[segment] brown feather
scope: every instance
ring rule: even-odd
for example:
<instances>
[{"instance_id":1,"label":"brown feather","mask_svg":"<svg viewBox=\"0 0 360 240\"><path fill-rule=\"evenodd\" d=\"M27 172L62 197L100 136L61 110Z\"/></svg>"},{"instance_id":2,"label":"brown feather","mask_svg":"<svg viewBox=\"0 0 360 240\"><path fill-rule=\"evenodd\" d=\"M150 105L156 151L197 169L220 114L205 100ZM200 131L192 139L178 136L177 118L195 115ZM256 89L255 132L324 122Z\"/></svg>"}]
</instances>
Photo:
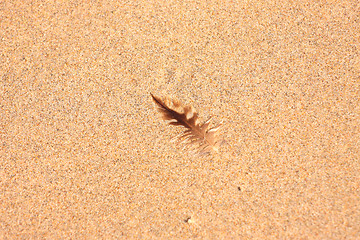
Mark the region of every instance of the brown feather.
<instances>
[{"instance_id":1,"label":"brown feather","mask_svg":"<svg viewBox=\"0 0 360 240\"><path fill-rule=\"evenodd\" d=\"M212 128L207 128L209 127L210 119L201 125L199 122L198 115L193 107L188 105L186 106L182 105L179 101L166 97L164 99L156 96L150 93L154 102L157 106L157 110L161 113L163 120L168 121L169 125L182 126L186 128L186 129L183 133L178 136L178 143L185 143L194 149L195 148L198 153L208 153L212 150L218 151L219 144L217 131L220 127L220 125Z\"/></svg>"}]
</instances>

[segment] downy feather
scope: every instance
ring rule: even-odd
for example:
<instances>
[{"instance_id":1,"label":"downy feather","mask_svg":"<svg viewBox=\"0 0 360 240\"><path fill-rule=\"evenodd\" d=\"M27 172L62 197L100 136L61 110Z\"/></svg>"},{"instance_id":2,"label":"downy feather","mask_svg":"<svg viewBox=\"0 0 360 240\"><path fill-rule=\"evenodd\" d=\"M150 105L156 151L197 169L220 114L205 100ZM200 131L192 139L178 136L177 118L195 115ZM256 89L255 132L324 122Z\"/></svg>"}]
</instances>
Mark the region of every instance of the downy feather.
<instances>
[{"instance_id":1,"label":"downy feather","mask_svg":"<svg viewBox=\"0 0 360 240\"><path fill-rule=\"evenodd\" d=\"M176 126L182 126L186 128L184 132L177 137L177 143L184 143L192 149L201 154L210 153L212 150L217 151L220 144L218 137L218 132L220 125L209 129L210 119L203 123L199 123L198 115L194 108L190 105L186 105L181 104L178 100L172 99L168 97L162 98L155 96L150 93L157 107L157 110L161 113L162 119L168 122L168 124Z\"/></svg>"}]
</instances>

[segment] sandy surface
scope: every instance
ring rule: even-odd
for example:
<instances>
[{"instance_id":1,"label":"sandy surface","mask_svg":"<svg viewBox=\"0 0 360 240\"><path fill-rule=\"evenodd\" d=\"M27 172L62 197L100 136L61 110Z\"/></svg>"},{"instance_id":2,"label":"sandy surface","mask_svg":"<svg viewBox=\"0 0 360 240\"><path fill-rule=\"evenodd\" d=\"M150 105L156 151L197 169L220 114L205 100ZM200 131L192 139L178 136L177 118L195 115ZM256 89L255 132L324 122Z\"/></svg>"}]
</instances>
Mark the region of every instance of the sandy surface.
<instances>
[{"instance_id":1,"label":"sandy surface","mask_svg":"<svg viewBox=\"0 0 360 240\"><path fill-rule=\"evenodd\" d=\"M0 239L83 239L87 238L236 239L360 239L360 161L359 157L360 95L360 6L358 1L286 3L277 6L274 2L246 1L221 3L214 1L203 4L192 2L154 1L102 2L90 4L62 1L56 3L29 1L2 1L0 5L0 215ZM219 153L199 158L169 142L180 130L161 121L151 100L150 92L161 96L169 95L195 107L203 121L212 116L214 123L224 121L223 136L226 141Z\"/></svg>"}]
</instances>

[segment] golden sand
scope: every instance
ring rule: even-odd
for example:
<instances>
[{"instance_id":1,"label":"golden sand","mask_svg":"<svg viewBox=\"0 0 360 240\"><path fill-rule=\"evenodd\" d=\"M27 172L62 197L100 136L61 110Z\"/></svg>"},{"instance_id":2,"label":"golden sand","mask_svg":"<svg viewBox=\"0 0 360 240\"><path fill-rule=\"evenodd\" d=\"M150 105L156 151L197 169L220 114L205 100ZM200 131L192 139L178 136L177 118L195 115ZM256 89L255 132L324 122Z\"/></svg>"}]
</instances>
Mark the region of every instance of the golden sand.
<instances>
[{"instance_id":1,"label":"golden sand","mask_svg":"<svg viewBox=\"0 0 360 240\"><path fill-rule=\"evenodd\" d=\"M124 1L87 3L30 1L5 1L0 4L0 110L0 239L175 239L360 239L360 161L359 157L360 117L359 5L357 1L290 3L263 1L228 2L218 1L203 3L176 1ZM204 121L211 116L215 122L225 122L222 135L226 142L216 155L197 157L171 143L170 139L178 133L177 129L168 127L160 120L150 97L150 93L174 96L195 107Z\"/></svg>"}]
</instances>

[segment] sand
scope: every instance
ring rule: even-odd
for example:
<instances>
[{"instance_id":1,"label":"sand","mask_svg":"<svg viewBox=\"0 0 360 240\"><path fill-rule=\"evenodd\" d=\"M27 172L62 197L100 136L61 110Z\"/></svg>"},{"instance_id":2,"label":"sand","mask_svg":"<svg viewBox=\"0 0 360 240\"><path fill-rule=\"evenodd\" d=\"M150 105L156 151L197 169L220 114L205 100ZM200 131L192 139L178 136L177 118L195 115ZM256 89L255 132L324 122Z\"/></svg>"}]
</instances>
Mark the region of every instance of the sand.
<instances>
[{"instance_id":1,"label":"sand","mask_svg":"<svg viewBox=\"0 0 360 240\"><path fill-rule=\"evenodd\" d=\"M360 6L358 1L313 1L305 2L237 1L197 3L193 1L142 1L86 2L3 1L0 10L0 110L0 239L271 239L360 239L360 142L360 63L359 58L360 36ZM170 141L182 130L165 124L155 109L149 92L161 96L171 96L194 106L203 122L211 116L214 124L223 121L222 136L226 141L218 153L199 157Z\"/></svg>"}]
</instances>

